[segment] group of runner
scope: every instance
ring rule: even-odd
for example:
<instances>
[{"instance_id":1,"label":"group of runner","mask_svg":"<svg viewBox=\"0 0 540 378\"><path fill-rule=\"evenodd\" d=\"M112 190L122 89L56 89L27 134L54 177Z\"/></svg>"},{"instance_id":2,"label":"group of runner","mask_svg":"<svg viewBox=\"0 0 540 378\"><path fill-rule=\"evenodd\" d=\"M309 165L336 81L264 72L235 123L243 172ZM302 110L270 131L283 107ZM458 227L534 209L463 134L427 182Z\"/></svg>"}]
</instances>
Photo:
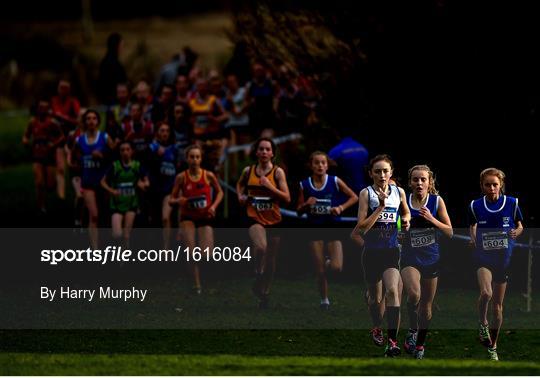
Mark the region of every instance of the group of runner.
<instances>
[{"instance_id":1,"label":"group of runner","mask_svg":"<svg viewBox=\"0 0 540 378\"><path fill-rule=\"evenodd\" d=\"M327 271L338 272L342 269L343 257L341 241L337 238L324 238L317 229L335 225L338 215L358 201L358 220L351 237L364 248L362 262L367 288L366 298L373 325L371 333L374 344L381 346L385 344L381 323L386 316L387 326L387 341L384 354L393 358L401 353L397 338L400 321L401 291L405 289L407 300L407 311L410 324L404 343L405 351L418 359L423 359L427 333L432 316L432 307L438 283L440 253L439 240L441 236L452 238L453 230L444 200L438 194L435 183L435 175L427 165L414 165L408 172L409 195L392 181L393 164L388 155L378 155L371 160L368 171L373 183L356 195L340 178L327 174L329 159L325 152L315 151L308 160L313 174L300 182L297 210L299 214L307 213L307 227L314 229L310 244L323 309L329 309ZM478 302L479 320L479 340L486 346L490 359L498 360L497 343L503 316L502 308L508 277L507 273L515 240L523 231L522 216L517 199L504 194L505 176L501 169L489 168L481 171L479 183L484 196L470 203L470 237L480 294ZM270 286L274 272L279 238L275 231L281 221L280 204L291 202L284 171L272 162L277 149L271 139L261 138L254 144L253 150L258 163L245 168L237 184L238 201L243 205L250 220L249 233L254 246L256 261L256 276L252 291L258 298L260 307L267 308ZM493 320L490 326L487 314L490 301L493 308ZM340 200L339 193L345 194L346 200Z\"/></svg>"},{"instance_id":2,"label":"group of runner","mask_svg":"<svg viewBox=\"0 0 540 378\"><path fill-rule=\"evenodd\" d=\"M41 100L23 138L23 143L31 145L38 206L45 210L45 186L56 181L58 197L65 197L61 176L66 162L70 168L78 212L83 206L87 208L90 242L95 249L98 245L99 196L102 191L108 194L113 237L128 245L136 214L143 204L140 194L144 193L162 227L165 248L170 244L173 210L178 205L180 237L185 246L212 249L214 242L212 225L223 196L214 164L204 169L205 142L188 145L178 128L171 127L170 114L155 124L145 117L141 103L129 104L129 113L114 132L100 132L100 113L93 109L85 110L78 124L77 117L81 107L69 94L69 82L60 81L58 97L51 101ZM438 194L433 173L427 165L416 165L409 170L408 179L409 194L392 182L393 164L388 155L378 155L371 160L368 171L373 183L356 195L340 177L328 175L329 158L325 152L315 151L309 158L310 176L300 182L297 201L297 213L307 215L306 227L316 229L332 226L346 209L358 204L358 220L351 236L364 249L362 259L367 287L366 299L373 324L372 338L376 345L385 345L382 323L386 317L387 331L385 355L392 357L400 354L397 338L400 321L401 291L405 289L410 326L404 343L405 351L423 359L427 331L432 317L432 306L437 287L439 267L439 237L452 237L452 225L443 200ZM486 346L491 359L498 359L496 347L502 320L502 308L507 282L507 272L515 239L523 232L522 218L517 199L504 194L505 176L501 170L490 168L481 172L480 185L484 195L469 205L471 243L480 291L478 304L480 341ZM245 208L249 236L253 245L255 261L255 279L252 290L262 309L267 307L276 264L276 255L279 248L279 226L282 219L281 207L292 202L285 171L273 162L278 148L270 137L259 137L252 147L252 158L256 163L244 168L236 185L239 204ZM330 309L327 272L340 272L344 263L340 239L323 238L314 233L310 246L321 299L320 308ZM192 261L189 265L195 292L202 293L199 266ZM209 109L205 123L223 121ZM489 325L487 314L490 301L493 306L493 322ZM205 82L198 81L198 96L205 93ZM208 132L208 124L201 126L203 115L197 114L198 126ZM179 161L184 162L188 169L179 170Z\"/></svg>"}]
</instances>

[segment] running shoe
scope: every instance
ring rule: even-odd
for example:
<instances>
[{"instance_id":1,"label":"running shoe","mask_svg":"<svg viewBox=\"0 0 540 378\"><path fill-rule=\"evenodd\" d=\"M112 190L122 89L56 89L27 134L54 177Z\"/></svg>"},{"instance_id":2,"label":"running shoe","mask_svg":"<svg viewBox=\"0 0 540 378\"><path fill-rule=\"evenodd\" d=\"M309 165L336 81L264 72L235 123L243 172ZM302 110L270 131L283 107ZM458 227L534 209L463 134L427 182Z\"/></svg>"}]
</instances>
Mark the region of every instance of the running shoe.
<instances>
[{"instance_id":1,"label":"running shoe","mask_svg":"<svg viewBox=\"0 0 540 378\"><path fill-rule=\"evenodd\" d=\"M405 351L409 354L413 354L415 350L416 344L417 335L417 331L409 329L404 343L404 347Z\"/></svg>"},{"instance_id":2,"label":"running shoe","mask_svg":"<svg viewBox=\"0 0 540 378\"><path fill-rule=\"evenodd\" d=\"M494 348L488 347L487 349L490 360L495 361L499 361L499 360L496 348Z\"/></svg>"},{"instance_id":3,"label":"running shoe","mask_svg":"<svg viewBox=\"0 0 540 378\"><path fill-rule=\"evenodd\" d=\"M491 339L489 329L489 325L485 325L481 323L479 323L479 339L480 343L486 347L490 347L491 345Z\"/></svg>"},{"instance_id":4,"label":"running shoe","mask_svg":"<svg viewBox=\"0 0 540 378\"><path fill-rule=\"evenodd\" d=\"M391 340L393 339L388 339L388 343L385 349L384 355L387 357L393 357L397 356L401 354L401 351L398 345L397 346L397 341Z\"/></svg>"},{"instance_id":5,"label":"running shoe","mask_svg":"<svg viewBox=\"0 0 540 378\"><path fill-rule=\"evenodd\" d=\"M424 346L416 346L415 350L414 351L414 358L417 359L423 359L424 357Z\"/></svg>"},{"instance_id":6,"label":"running shoe","mask_svg":"<svg viewBox=\"0 0 540 378\"><path fill-rule=\"evenodd\" d=\"M382 328L376 327L370 331L373 342L378 346L383 346L384 344L384 336Z\"/></svg>"}]
</instances>

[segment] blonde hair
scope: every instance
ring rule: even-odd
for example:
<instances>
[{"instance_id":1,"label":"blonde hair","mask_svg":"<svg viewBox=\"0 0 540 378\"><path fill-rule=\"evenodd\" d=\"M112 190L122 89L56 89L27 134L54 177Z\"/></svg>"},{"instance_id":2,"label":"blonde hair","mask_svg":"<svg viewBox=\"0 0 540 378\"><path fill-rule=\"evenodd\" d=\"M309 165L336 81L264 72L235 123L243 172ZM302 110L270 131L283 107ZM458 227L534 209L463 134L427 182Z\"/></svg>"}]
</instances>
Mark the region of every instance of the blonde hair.
<instances>
[{"instance_id":1,"label":"blonde hair","mask_svg":"<svg viewBox=\"0 0 540 378\"><path fill-rule=\"evenodd\" d=\"M428 165L416 165L411 168L410 168L408 172L409 186L411 185L412 175L412 173L416 170L420 170L425 171L428 173L429 181L428 192L429 194L438 195L438 191L436 188L436 184L435 186L436 180L433 171L432 172Z\"/></svg>"},{"instance_id":2,"label":"blonde hair","mask_svg":"<svg viewBox=\"0 0 540 378\"><path fill-rule=\"evenodd\" d=\"M502 170L495 168L491 167L493 168L488 168L483 170L480 174L480 186L482 190L483 188L483 183L484 179L488 176L493 176L497 177L500 181L501 189L500 188L501 193L504 193L505 185L505 178L506 176Z\"/></svg>"}]
</instances>

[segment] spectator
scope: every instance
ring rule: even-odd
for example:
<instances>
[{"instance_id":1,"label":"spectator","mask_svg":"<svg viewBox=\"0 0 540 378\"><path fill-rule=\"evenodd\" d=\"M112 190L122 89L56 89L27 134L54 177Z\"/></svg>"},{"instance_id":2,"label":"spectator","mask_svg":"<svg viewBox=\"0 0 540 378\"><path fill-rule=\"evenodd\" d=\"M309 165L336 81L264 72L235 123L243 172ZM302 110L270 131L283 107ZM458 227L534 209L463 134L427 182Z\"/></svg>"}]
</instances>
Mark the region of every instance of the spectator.
<instances>
[{"instance_id":1,"label":"spectator","mask_svg":"<svg viewBox=\"0 0 540 378\"><path fill-rule=\"evenodd\" d=\"M189 106L189 101L193 98L193 94L191 90L191 85L189 80L186 75L178 75L175 86L176 90L176 103L181 103L184 105Z\"/></svg>"},{"instance_id":2,"label":"spectator","mask_svg":"<svg viewBox=\"0 0 540 378\"><path fill-rule=\"evenodd\" d=\"M230 145L242 144L246 144L250 142L249 122L249 118L246 107L246 91L244 87L240 87L238 80L235 74L229 74L226 79L226 96L223 102L223 107L229 115L229 119L225 125L226 129L228 129L230 134ZM238 154L233 154L231 157L231 162L230 167L232 176L236 178L238 163ZM245 157L248 155L244 153Z\"/></svg>"},{"instance_id":3,"label":"spectator","mask_svg":"<svg viewBox=\"0 0 540 378\"><path fill-rule=\"evenodd\" d=\"M160 92L164 85L174 85L179 72L180 65L185 65L185 59L183 55L179 54L175 54L169 62L164 65L161 69L157 80L155 86L156 93L160 93Z\"/></svg>"},{"instance_id":4,"label":"spectator","mask_svg":"<svg viewBox=\"0 0 540 378\"><path fill-rule=\"evenodd\" d=\"M262 63L258 62L253 65L253 78L247 85L247 92L246 101L249 108L250 130L254 133L253 137L258 137L262 131L269 130L273 130L275 126L275 112L274 101L277 90L276 84L269 76L266 68Z\"/></svg>"},{"instance_id":5,"label":"spectator","mask_svg":"<svg viewBox=\"0 0 540 378\"><path fill-rule=\"evenodd\" d=\"M293 132L300 132L304 125L308 113L305 105L302 93L296 83L295 76L284 64L280 68L278 104L277 112L280 122L280 132L285 134Z\"/></svg>"},{"instance_id":6,"label":"spectator","mask_svg":"<svg viewBox=\"0 0 540 378\"><path fill-rule=\"evenodd\" d=\"M338 167L338 174L350 187L355 193L359 193L362 189L366 187L366 183L364 175L365 168L368 164L368 151L362 144L348 136L340 140L341 141L329 151L329 157L337 163Z\"/></svg>"},{"instance_id":7,"label":"spectator","mask_svg":"<svg viewBox=\"0 0 540 378\"><path fill-rule=\"evenodd\" d=\"M151 117L153 98L151 93L151 89L149 85L146 81L142 80L137 83L137 84L134 90L134 98L133 102L137 103L141 106L143 117L144 118L150 121Z\"/></svg>"},{"instance_id":8,"label":"spectator","mask_svg":"<svg viewBox=\"0 0 540 378\"><path fill-rule=\"evenodd\" d=\"M174 118L173 110L174 106L174 90L173 86L169 85L164 85L161 90L159 97L153 102L151 113L151 119L154 124L157 124L163 122L170 124L173 122Z\"/></svg>"},{"instance_id":9,"label":"spectator","mask_svg":"<svg viewBox=\"0 0 540 378\"><path fill-rule=\"evenodd\" d=\"M113 117L116 124L120 125L129 117L130 101L130 94L128 86L126 83L119 83L116 88L116 103L109 107L108 111L110 111Z\"/></svg>"},{"instance_id":10,"label":"spectator","mask_svg":"<svg viewBox=\"0 0 540 378\"><path fill-rule=\"evenodd\" d=\"M107 51L105 56L101 62L99 67L98 86L98 95L99 99L103 104L110 105L113 103L116 93L116 88L117 84L127 82L127 77L125 69L119 60L120 53L123 45L123 41L121 35L118 33L111 33L107 40Z\"/></svg>"}]
</instances>

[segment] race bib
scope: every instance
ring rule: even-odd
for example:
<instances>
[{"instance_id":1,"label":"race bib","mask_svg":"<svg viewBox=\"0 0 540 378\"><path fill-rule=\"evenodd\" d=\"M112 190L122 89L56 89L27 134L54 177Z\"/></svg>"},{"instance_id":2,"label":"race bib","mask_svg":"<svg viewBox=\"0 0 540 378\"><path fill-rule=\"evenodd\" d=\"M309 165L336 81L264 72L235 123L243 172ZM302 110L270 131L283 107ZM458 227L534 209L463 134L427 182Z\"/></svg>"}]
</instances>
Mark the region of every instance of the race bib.
<instances>
[{"instance_id":1,"label":"race bib","mask_svg":"<svg viewBox=\"0 0 540 378\"><path fill-rule=\"evenodd\" d=\"M377 222L380 223L396 223L398 214L397 213L397 208L391 208L385 207L383 211L378 215Z\"/></svg>"},{"instance_id":2,"label":"race bib","mask_svg":"<svg viewBox=\"0 0 540 378\"><path fill-rule=\"evenodd\" d=\"M311 214L316 215L326 215L331 214L331 200L329 199L317 199L316 203L313 205L311 205Z\"/></svg>"},{"instance_id":3,"label":"race bib","mask_svg":"<svg viewBox=\"0 0 540 378\"><path fill-rule=\"evenodd\" d=\"M137 193L135 193L135 189L133 185L133 183L121 183L118 185L118 189L119 191L121 196L133 196Z\"/></svg>"},{"instance_id":4,"label":"race bib","mask_svg":"<svg viewBox=\"0 0 540 378\"><path fill-rule=\"evenodd\" d=\"M97 160L95 160L91 157L93 156L85 156L83 159L83 168L88 169L95 169L100 168L100 162Z\"/></svg>"},{"instance_id":5,"label":"race bib","mask_svg":"<svg viewBox=\"0 0 540 378\"><path fill-rule=\"evenodd\" d=\"M188 198L188 208L193 209L203 209L207 207L207 201L206 196L202 196L192 197Z\"/></svg>"},{"instance_id":6,"label":"race bib","mask_svg":"<svg viewBox=\"0 0 540 378\"><path fill-rule=\"evenodd\" d=\"M507 232L503 231L497 231L493 232L486 232L482 234L482 244L483 250L499 250L508 248L508 236Z\"/></svg>"},{"instance_id":7,"label":"race bib","mask_svg":"<svg viewBox=\"0 0 540 378\"><path fill-rule=\"evenodd\" d=\"M430 245L435 244L435 234L434 230L430 229L411 229L410 236L411 242L411 246L414 248L425 247Z\"/></svg>"},{"instance_id":8,"label":"race bib","mask_svg":"<svg viewBox=\"0 0 540 378\"><path fill-rule=\"evenodd\" d=\"M161 166L160 167L160 171L161 175L168 176L173 176L176 174L176 170L174 164L170 162L162 162Z\"/></svg>"},{"instance_id":9,"label":"race bib","mask_svg":"<svg viewBox=\"0 0 540 378\"><path fill-rule=\"evenodd\" d=\"M268 211L272 209L273 207L273 202L271 198L269 197L253 197L252 201L252 205L258 212L263 211Z\"/></svg>"},{"instance_id":10,"label":"race bib","mask_svg":"<svg viewBox=\"0 0 540 378\"><path fill-rule=\"evenodd\" d=\"M200 116L196 116L195 119L196 127L204 130L206 129L209 123L209 119L208 116L204 115L198 115Z\"/></svg>"}]
</instances>

